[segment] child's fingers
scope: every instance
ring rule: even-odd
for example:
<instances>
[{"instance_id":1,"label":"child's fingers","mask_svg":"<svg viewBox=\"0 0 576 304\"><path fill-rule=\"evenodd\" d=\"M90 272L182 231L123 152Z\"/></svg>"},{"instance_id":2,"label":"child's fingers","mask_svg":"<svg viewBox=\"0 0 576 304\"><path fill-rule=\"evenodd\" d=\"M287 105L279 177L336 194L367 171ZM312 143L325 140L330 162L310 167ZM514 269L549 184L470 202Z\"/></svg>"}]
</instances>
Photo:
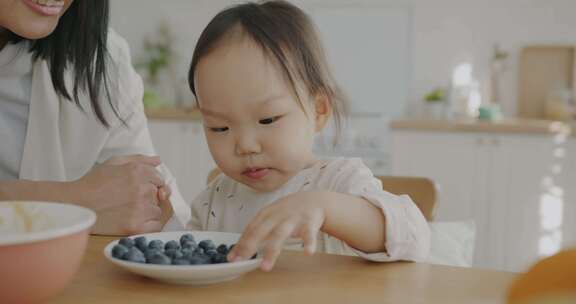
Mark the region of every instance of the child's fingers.
<instances>
[{"instance_id":1,"label":"child's fingers","mask_svg":"<svg viewBox=\"0 0 576 304\"><path fill-rule=\"evenodd\" d=\"M168 194L166 199L165 200L161 200L158 205L162 212L162 214L160 218L161 223L164 224L172 217L174 212L171 204L169 200L168 199L170 195Z\"/></svg>"},{"instance_id":2,"label":"child's fingers","mask_svg":"<svg viewBox=\"0 0 576 304\"><path fill-rule=\"evenodd\" d=\"M172 194L171 189L168 185L164 185L164 186L159 187L158 192L158 197L160 202L162 202L166 201L170 198L171 192Z\"/></svg>"},{"instance_id":3,"label":"child's fingers","mask_svg":"<svg viewBox=\"0 0 576 304\"><path fill-rule=\"evenodd\" d=\"M266 271L270 271L273 267L276 261L282 250L285 240L288 239L294 230L295 226L294 222L287 221L282 224L274 229L271 233L267 239L266 246L263 254L264 258L261 266L262 270Z\"/></svg>"},{"instance_id":4,"label":"child's fingers","mask_svg":"<svg viewBox=\"0 0 576 304\"><path fill-rule=\"evenodd\" d=\"M274 222L270 220L264 220L258 224L250 224L248 228L245 230L240 239L236 244L233 249L228 256L228 260L233 261L247 260L255 253L257 252L258 248L263 242L270 233L275 226Z\"/></svg>"},{"instance_id":5,"label":"child's fingers","mask_svg":"<svg viewBox=\"0 0 576 304\"><path fill-rule=\"evenodd\" d=\"M322 221L317 220L312 222L304 229L303 236L302 236L304 243L304 249L306 254L311 255L315 253L317 246L317 236L322 224Z\"/></svg>"},{"instance_id":6,"label":"child's fingers","mask_svg":"<svg viewBox=\"0 0 576 304\"><path fill-rule=\"evenodd\" d=\"M169 199L172 193L171 187L167 184L166 183L163 187L165 191L166 199Z\"/></svg>"}]
</instances>

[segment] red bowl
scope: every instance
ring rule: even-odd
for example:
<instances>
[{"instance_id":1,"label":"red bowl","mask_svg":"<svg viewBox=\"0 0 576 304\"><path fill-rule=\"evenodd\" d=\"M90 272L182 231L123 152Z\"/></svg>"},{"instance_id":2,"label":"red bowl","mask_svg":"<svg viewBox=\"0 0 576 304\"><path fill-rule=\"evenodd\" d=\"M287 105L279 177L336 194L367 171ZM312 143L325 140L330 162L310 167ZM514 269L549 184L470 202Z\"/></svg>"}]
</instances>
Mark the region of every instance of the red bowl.
<instances>
[{"instance_id":1,"label":"red bowl","mask_svg":"<svg viewBox=\"0 0 576 304\"><path fill-rule=\"evenodd\" d=\"M57 295L64 290L78 269L85 251L90 230L96 219L96 215L92 210L71 204L44 202L0 202L0 268L2 273L0 281L0 303L35 303L45 301ZM20 226L22 222L14 222L15 206L29 210L35 209L36 214L41 214L44 226L36 227L30 232L14 232L16 225ZM8 227L2 227L2 223L12 226Z\"/></svg>"}]
</instances>

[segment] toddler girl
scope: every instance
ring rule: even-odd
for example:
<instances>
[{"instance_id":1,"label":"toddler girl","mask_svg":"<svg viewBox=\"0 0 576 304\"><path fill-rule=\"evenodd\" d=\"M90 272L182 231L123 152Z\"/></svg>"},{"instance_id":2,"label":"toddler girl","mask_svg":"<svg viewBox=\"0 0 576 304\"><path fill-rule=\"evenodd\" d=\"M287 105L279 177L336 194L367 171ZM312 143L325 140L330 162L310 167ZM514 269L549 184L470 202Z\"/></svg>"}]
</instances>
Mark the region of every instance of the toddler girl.
<instances>
[{"instance_id":1,"label":"toddler girl","mask_svg":"<svg viewBox=\"0 0 576 304\"><path fill-rule=\"evenodd\" d=\"M380 182L359 158L318 159L312 151L314 137L332 117L339 129L345 110L344 99L329 70L318 36L308 16L300 9L284 1L267 1L233 6L216 15L202 33L195 49L189 73L189 83L202 114L206 139L215 162L222 173L191 203L192 217L186 228L193 230L204 230L243 233L241 238L227 257L232 261L248 259L259 249L263 252L262 270L271 270L280 252L286 245L303 247L307 254L317 251L339 254L353 253L372 261L421 260L428 256L430 232L424 217L409 197L394 195L384 191Z\"/></svg>"}]
</instances>

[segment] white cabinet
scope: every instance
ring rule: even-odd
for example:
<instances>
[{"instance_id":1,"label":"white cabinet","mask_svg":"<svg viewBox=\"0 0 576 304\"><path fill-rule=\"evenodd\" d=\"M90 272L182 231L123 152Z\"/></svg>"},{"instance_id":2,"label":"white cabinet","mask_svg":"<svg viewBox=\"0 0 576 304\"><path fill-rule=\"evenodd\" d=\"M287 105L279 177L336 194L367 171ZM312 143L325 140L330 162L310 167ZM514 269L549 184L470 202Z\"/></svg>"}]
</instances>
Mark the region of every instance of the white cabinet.
<instances>
[{"instance_id":1,"label":"white cabinet","mask_svg":"<svg viewBox=\"0 0 576 304\"><path fill-rule=\"evenodd\" d=\"M494 262L495 266L500 269L513 270L525 270L538 258L547 255L553 254L561 248L562 242L557 233L561 232L562 215L561 211L563 184L563 177L560 169L563 164L563 160L556 157L555 152L559 145L555 140L555 136L502 136L496 139L498 144L493 151L491 171L486 177L490 179L487 204L490 208L487 212L489 226L486 235L488 244L492 244L496 247L488 251L487 259Z\"/></svg>"},{"instance_id":2,"label":"white cabinet","mask_svg":"<svg viewBox=\"0 0 576 304\"><path fill-rule=\"evenodd\" d=\"M565 166L563 169L565 173L564 190L563 226L565 232L562 237L565 247L571 246L572 247L576 247L576 219L576 194L576 137L572 137L568 142L568 146L564 153L560 152L560 155L564 154L565 162Z\"/></svg>"},{"instance_id":3,"label":"white cabinet","mask_svg":"<svg viewBox=\"0 0 576 304\"><path fill-rule=\"evenodd\" d=\"M474 220L477 228L475 257L474 266L515 271L523 270L540 256L552 253L562 245L562 234L571 234L575 222L573 207L570 216L567 208L562 209L567 179L564 168L569 159L559 157L559 150L566 149L566 142L552 135L495 134L458 132L437 132L393 130L392 137L391 170L396 175L426 176L439 183L440 191L436 216L436 220Z\"/></svg>"},{"instance_id":4,"label":"white cabinet","mask_svg":"<svg viewBox=\"0 0 576 304\"><path fill-rule=\"evenodd\" d=\"M156 150L162 161L166 164L176 177L180 191L188 203L206 186L206 178L209 172L216 166L209 152L203 132L201 123L196 121L149 120L149 128L152 140Z\"/></svg>"},{"instance_id":5,"label":"white cabinet","mask_svg":"<svg viewBox=\"0 0 576 304\"><path fill-rule=\"evenodd\" d=\"M476 171L478 154L474 138L457 134L449 135L438 133L423 134L414 132L394 132L392 138L391 169L393 175L419 176L428 177L439 183L440 189L439 201L445 202L460 202L456 204L438 204L436 211L435 218L439 220L455 220L472 217L472 207L477 197L476 190L479 186L475 175Z\"/></svg>"}]
</instances>

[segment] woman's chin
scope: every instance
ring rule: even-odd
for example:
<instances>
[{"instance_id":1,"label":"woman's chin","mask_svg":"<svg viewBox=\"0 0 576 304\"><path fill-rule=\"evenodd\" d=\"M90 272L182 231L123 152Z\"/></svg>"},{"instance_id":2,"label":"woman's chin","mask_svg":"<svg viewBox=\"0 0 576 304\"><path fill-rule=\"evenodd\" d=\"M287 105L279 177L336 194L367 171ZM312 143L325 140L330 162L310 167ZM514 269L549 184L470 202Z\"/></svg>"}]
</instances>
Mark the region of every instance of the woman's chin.
<instances>
[{"instance_id":1,"label":"woman's chin","mask_svg":"<svg viewBox=\"0 0 576 304\"><path fill-rule=\"evenodd\" d=\"M28 39L32 40L44 38L48 36L53 32L55 28L58 23L58 19L54 18L56 20L36 20L33 22L29 22L25 24L18 25L10 29L10 31L19 36Z\"/></svg>"}]
</instances>

